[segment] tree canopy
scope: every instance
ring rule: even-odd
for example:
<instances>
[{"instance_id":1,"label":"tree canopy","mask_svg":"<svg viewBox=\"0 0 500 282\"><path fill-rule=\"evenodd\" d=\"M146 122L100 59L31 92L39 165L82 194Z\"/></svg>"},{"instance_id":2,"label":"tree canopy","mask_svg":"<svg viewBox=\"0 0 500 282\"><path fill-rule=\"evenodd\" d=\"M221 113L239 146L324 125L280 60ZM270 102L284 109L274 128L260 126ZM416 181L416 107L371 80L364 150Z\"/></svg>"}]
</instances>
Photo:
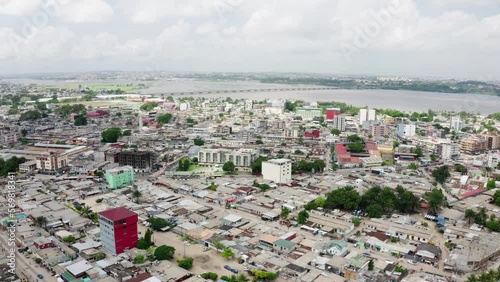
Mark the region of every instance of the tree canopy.
<instances>
[{"instance_id":1,"label":"tree canopy","mask_svg":"<svg viewBox=\"0 0 500 282\"><path fill-rule=\"evenodd\" d=\"M223 171L224 171L228 173L233 173L235 170L235 164L231 161L227 161L229 162L224 163L223 168L222 167Z\"/></svg>"},{"instance_id":2,"label":"tree canopy","mask_svg":"<svg viewBox=\"0 0 500 282\"><path fill-rule=\"evenodd\" d=\"M172 115L169 113L165 113L167 114L163 114L157 117L157 119L158 123L162 124L166 124L170 122L172 118Z\"/></svg>"},{"instance_id":3,"label":"tree canopy","mask_svg":"<svg viewBox=\"0 0 500 282\"><path fill-rule=\"evenodd\" d=\"M162 245L155 249L154 253L154 257L159 260L168 260L173 258L175 253L175 248L170 246L164 245Z\"/></svg>"},{"instance_id":4,"label":"tree canopy","mask_svg":"<svg viewBox=\"0 0 500 282\"><path fill-rule=\"evenodd\" d=\"M108 143L113 143L117 141L120 136L122 136L122 132L121 128L117 127L113 127L111 128L105 129L101 134L102 140L103 142Z\"/></svg>"},{"instance_id":5,"label":"tree canopy","mask_svg":"<svg viewBox=\"0 0 500 282\"><path fill-rule=\"evenodd\" d=\"M446 182L447 178L451 176L450 171L449 173L449 168L447 165L443 165L443 166L437 168L432 171L432 175L438 183L443 184Z\"/></svg>"}]
</instances>

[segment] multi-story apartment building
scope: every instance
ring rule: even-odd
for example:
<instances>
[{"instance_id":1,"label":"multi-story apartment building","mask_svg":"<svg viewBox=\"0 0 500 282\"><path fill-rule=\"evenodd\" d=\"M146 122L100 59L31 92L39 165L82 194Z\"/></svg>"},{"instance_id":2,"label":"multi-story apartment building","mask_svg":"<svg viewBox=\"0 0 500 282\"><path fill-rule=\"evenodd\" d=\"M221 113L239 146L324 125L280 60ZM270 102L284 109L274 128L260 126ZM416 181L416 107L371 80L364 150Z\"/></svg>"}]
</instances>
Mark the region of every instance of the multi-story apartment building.
<instances>
[{"instance_id":1,"label":"multi-story apartment building","mask_svg":"<svg viewBox=\"0 0 500 282\"><path fill-rule=\"evenodd\" d=\"M451 116L450 125L450 129L456 131L456 132L460 132L465 126L465 123L462 121L461 121L460 117L456 116L452 117Z\"/></svg>"},{"instance_id":2,"label":"multi-story apartment building","mask_svg":"<svg viewBox=\"0 0 500 282\"><path fill-rule=\"evenodd\" d=\"M262 169L263 179L272 181L276 183L287 183L291 182L292 161L289 159L271 159L273 160L266 161L262 163Z\"/></svg>"},{"instance_id":3,"label":"multi-story apartment building","mask_svg":"<svg viewBox=\"0 0 500 282\"><path fill-rule=\"evenodd\" d=\"M388 127L385 125L371 125L369 129L370 134L375 138L379 137L383 137L383 136L388 134L389 132Z\"/></svg>"},{"instance_id":4,"label":"multi-story apartment building","mask_svg":"<svg viewBox=\"0 0 500 282\"><path fill-rule=\"evenodd\" d=\"M19 139L19 134L16 132L8 133L8 132L6 133L2 133L0 136L0 144L9 145L11 145L17 143Z\"/></svg>"},{"instance_id":5,"label":"multi-story apartment building","mask_svg":"<svg viewBox=\"0 0 500 282\"><path fill-rule=\"evenodd\" d=\"M490 150L495 150L500 148L500 135L499 135L496 133L489 133L482 136L485 138L486 138L487 144L487 149Z\"/></svg>"},{"instance_id":6,"label":"multi-story apartment building","mask_svg":"<svg viewBox=\"0 0 500 282\"><path fill-rule=\"evenodd\" d=\"M104 211L98 213L98 217L100 229L100 236L103 248L112 254L115 255L122 253L127 250L136 247L138 240L138 233L137 229L138 215L124 207L120 207Z\"/></svg>"},{"instance_id":7,"label":"multi-story apartment building","mask_svg":"<svg viewBox=\"0 0 500 282\"><path fill-rule=\"evenodd\" d=\"M491 168L497 168L500 163L500 154L489 154L487 160L487 166Z\"/></svg>"},{"instance_id":8,"label":"multi-story apartment building","mask_svg":"<svg viewBox=\"0 0 500 282\"><path fill-rule=\"evenodd\" d=\"M332 121L333 120L335 116L337 116L341 114L341 112L340 108L327 108L326 111L326 116L325 120L330 121Z\"/></svg>"},{"instance_id":9,"label":"multi-story apartment building","mask_svg":"<svg viewBox=\"0 0 500 282\"><path fill-rule=\"evenodd\" d=\"M245 110L249 111L253 109L253 100L248 100L250 99L246 100L245 101Z\"/></svg>"},{"instance_id":10,"label":"multi-story apartment building","mask_svg":"<svg viewBox=\"0 0 500 282\"><path fill-rule=\"evenodd\" d=\"M476 136L478 137L473 137L465 139L462 140L460 144L460 151L463 153L473 154L477 154L483 152L488 149L487 148L487 140L484 138L480 137Z\"/></svg>"},{"instance_id":11,"label":"multi-story apartment building","mask_svg":"<svg viewBox=\"0 0 500 282\"><path fill-rule=\"evenodd\" d=\"M333 121L333 128L337 129L341 131L345 131L346 125L346 120L344 116L336 115L338 116L334 116Z\"/></svg>"},{"instance_id":12,"label":"multi-story apartment building","mask_svg":"<svg viewBox=\"0 0 500 282\"><path fill-rule=\"evenodd\" d=\"M406 136L408 137L415 136L416 131L416 127L415 124L398 124L397 129L397 135L400 136Z\"/></svg>"},{"instance_id":13,"label":"multi-story apartment building","mask_svg":"<svg viewBox=\"0 0 500 282\"><path fill-rule=\"evenodd\" d=\"M376 111L373 109L360 109L359 116L359 123L362 124L367 121L372 121L376 120Z\"/></svg>"},{"instance_id":14,"label":"multi-story apartment building","mask_svg":"<svg viewBox=\"0 0 500 282\"><path fill-rule=\"evenodd\" d=\"M123 167L119 167L107 170L106 169L105 176L106 180L111 188L112 189L120 188L132 184L134 180L134 171L133 167L129 166L125 166Z\"/></svg>"},{"instance_id":15,"label":"multi-story apartment building","mask_svg":"<svg viewBox=\"0 0 500 282\"><path fill-rule=\"evenodd\" d=\"M257 159L258 155L257 151L252 149L240 149L236 150L228 149L218 149L202 148L198 153L198 165L207 167L214 166L222 166L226 162L230 161L234 163L237 170L244 171L251 170L251 165L254 160Z\"/></svg>"},{"instance_id":16,"label":"multi-story apartment building","mask_svg":"<svg viewBox=\"0 0 500 282\"><path fill-rule=\"evenodd\" d=\"M460 156L460 146L457 144L451 144L443 143L441 144L437 144L436 147L436 153L441 159L445 160L454 159Z\"/></svg>"},{"instance_id":17,"label":"multi-story apartment building","mask_svg":"<svg viewBox=\"0 0 500 282\"><path fill-rule=\"evenodd\" d=\"M296 109L296 114L300 116L304 119L306 119L310 120L316 117L320 117L322 114L322 110L319 108L300 108Z\"/></svg>"}]
</instances>

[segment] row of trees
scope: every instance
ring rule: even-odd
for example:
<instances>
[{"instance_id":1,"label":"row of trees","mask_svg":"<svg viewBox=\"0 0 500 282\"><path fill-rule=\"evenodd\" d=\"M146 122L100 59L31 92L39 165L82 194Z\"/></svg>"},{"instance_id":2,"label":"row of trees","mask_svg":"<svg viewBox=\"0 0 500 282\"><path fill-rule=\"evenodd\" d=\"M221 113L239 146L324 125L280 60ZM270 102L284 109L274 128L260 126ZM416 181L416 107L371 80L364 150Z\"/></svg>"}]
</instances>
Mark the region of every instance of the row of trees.
<instances>
[{"instance_id":1,"label":"row of trees","mask_svg":"<svg viewBox=\"0 0 500 282\"><path fill-rule=\"evenodd\" d=\"M394 191L387 187L383 188L378 186L373 187L361 195L351 186L347 186L329 192L326 199L320 197L304 206L305 211L319 208L332 209L339 209L352 211L355 210L362 210L366 212L370 218L379 218L385 215L389 215L395 212L402 213L413 213L419 208L421 199L408 190L400 186ZM429 205L429 213L436 214L442 206L446 204L444 196L441 190L433 189L424 196Z\"/></svg>"},{"instance_id":2,"label":"row of trees","mask_svg":"<svg viewBox=\"0 0 500 282\"><path fill-rule=\"evenodd\" d=\"M495 215L493 214L492 214L488 217L486 208L482 207L484 208L480 208L476 213L474 210L470 209L465 210L465 217L469 224L476 223L480 225L484 226L494 232L500 232L500 219L497 219Z\"/></svg>"},{"instance_id":3,"label":"row of trees","mask_svg":"<svg viewBox=\"0 0 500 282\"><path fill-rule=\"evenodd\" d=\"M487 272L482 273L478 275L474 274L470 275L467 279L466 282L496 282L500 281L500 268L495 269L491 269Z\"/></svg>"}]
</instances>

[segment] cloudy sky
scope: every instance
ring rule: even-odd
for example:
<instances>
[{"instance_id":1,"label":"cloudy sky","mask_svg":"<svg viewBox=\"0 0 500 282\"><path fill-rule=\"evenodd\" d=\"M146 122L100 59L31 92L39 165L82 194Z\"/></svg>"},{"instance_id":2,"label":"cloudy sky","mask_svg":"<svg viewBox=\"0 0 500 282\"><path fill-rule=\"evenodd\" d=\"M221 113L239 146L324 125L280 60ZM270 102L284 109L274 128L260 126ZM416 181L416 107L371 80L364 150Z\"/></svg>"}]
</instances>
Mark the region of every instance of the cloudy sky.
<instances>
[{"instance_id":1,"label":"cloudy sky","mask_svg":"<svg viewBox=\"0 0 500 282\"><path fill-rule=\"evenodd\" d=\"M312 72L319 73L352 74L408 75L486 79L500 79L500 0L251 0L0 0L0 73L118 70L150 71L154 70L187 71Z\"/></svg>"}]
</instances>

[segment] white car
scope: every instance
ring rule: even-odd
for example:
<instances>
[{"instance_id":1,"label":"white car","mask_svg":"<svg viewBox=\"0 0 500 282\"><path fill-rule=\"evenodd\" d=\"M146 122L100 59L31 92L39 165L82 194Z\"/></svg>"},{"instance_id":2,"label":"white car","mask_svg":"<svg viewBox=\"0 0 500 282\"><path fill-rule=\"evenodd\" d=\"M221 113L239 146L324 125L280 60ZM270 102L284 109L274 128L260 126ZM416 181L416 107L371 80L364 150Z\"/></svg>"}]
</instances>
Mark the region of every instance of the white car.
<instances>
[{"instance_id":1,"label":"white car","mask_svg":"<svg viewBox=\"0 0 500 282\"><path fill-rule=\"evenodd\" d=\"M411 265L415 265L418 263L415 261L410 259L409 261L408 259L408 263L413 264Z\"/></svg>"},{"instance_id":2,"label":"white car","mask_svg":"<svg viewBox=\"0 0 500 282\"><path fill-rule=\"evenodd\" d=\"M395 262L391 260L387 259L386 262L386 263L390 264L394 264Z\"/></svg>"}]
</instances>

